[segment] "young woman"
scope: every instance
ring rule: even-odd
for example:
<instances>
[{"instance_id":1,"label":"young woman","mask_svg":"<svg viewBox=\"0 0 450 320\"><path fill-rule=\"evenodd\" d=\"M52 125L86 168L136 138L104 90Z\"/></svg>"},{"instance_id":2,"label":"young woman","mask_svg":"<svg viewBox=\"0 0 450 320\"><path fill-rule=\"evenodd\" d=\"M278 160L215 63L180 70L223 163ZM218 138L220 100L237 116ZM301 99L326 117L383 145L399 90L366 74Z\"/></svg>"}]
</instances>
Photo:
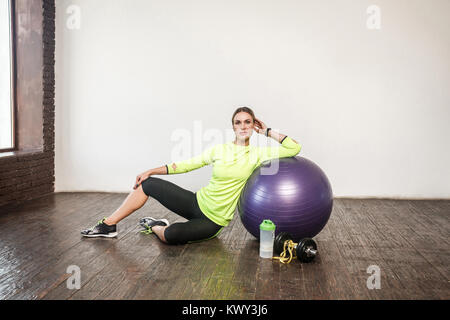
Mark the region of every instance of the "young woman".
<instances>
[{"instance_id":1,"label":"young woman","mask_svg":"<svg viewBox=\"0 0 450 320\"><path fill-rule=\"evenodd\" d=\"M117 210L110 216L102 220L95 226L80 233L86 237L113 237L117 236L116 224L129 215L143 206L150 196L154 198L169 210L185 218L187 222L170 224L166 219L157 219L150 217L141 219L140 224L150 233L155 233L160 240L169 244L182 244L215 238L222 230L232 220L241 191L250 175L263 161L276 158L291 157L296 155L300 152L301 146L291 138L276 132L267 127L262 121L256 118L252 110L247 107L240 107L233 113L232 122L235 137L234 141L223 144L219 144L209 148L200 155L189 160L177 162L146 171L137 176L133 190ZM213 163L213 174L209 184L195 193L184 189L170 182L151 176L156 175L179 174L191 171ZM253 147L248 144L253 131L268 136L282 144L276 147Z\"/></svg>"}]
</instances>

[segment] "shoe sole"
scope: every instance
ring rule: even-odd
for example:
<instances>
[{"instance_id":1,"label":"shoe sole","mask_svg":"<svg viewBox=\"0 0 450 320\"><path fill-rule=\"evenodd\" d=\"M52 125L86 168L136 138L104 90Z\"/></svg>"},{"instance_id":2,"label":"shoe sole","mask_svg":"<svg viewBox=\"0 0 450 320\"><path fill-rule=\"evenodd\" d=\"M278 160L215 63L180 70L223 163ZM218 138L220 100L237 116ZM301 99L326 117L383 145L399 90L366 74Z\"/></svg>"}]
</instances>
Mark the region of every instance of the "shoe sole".
<instances>
[{"instance_id":1,"label":"shoe sole","mask_svg":"<svg viewBox=\"0 0 450 320\"><path fill-rule=\"evenodd\" d=\"M93 238L98 237L104 237L109 238L116 237L118 234L118 232L113 232L115 233L104 234L90 235L86 235L82 234L83 237Z\"/></svg>"},{"instance_id":2,"label":"shoe sole","mask_svg":"<svg viewBox=\"0 0 450 320\"><path fill-rule=\"evenodd\" d=\"M161 221L163 222L168 226L170 225L168 220L166 219L159 219L151 218L157 221ZM141 226L145 228L141 221L145 218L142 218L139 223ZM146 218L150 218L152 217L148 217Z\"/></svg>"},{"instance_id":3,"label":"shoe sole","mask_svg":"<svg viewBox=\"0 0 450 320\"><path fill-rule=\"evenodd\" d=\"M163 222L167 225L165 226L169 226L170 225L168 220L166 219L158 219L158 220Z\"/></svg>"}]
</instances>

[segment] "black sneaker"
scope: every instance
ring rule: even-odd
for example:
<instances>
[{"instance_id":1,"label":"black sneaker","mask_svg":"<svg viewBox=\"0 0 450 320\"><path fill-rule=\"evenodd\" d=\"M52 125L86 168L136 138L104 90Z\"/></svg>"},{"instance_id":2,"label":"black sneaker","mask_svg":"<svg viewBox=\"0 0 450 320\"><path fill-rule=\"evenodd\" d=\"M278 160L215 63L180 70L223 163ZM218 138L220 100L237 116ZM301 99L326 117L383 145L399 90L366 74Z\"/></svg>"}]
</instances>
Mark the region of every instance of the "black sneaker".
<instances>
[{"instance_id":1,"label":"black sneaker","mask_svg":"<svg viewBox=\"0 0 450 320\"><path fill-rule=\"evenodd\" d=\"M92 227L92 228L81 231L82 236L87 237L116 237L118 233L117 230L116 225L112 225L110 226L104 223L105 218L104 218L98 222L96 226Z\"/></svg>"},{"instance_id":2,"label":"black sneaker","mask_svg":"<svg viewBox=\"0 0 450 320\"><path fill-rule=\"evenodd\" d=\"M157 219L150 217L145 217L141 219L140 220L139 224L146 229L141 231L142 233L149 234L153 233L152 229L150 229L154 226L169 226L169 223L167 219Z\"/></svg>"}]
</instances>

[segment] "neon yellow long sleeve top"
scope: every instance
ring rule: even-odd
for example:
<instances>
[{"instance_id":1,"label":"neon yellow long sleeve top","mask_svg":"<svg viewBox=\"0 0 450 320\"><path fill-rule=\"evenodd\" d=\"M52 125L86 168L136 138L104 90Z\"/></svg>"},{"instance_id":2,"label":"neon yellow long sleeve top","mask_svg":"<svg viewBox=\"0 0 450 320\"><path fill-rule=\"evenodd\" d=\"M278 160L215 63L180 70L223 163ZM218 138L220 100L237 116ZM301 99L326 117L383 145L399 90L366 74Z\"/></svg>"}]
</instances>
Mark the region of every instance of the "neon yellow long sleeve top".
<instances>
[{"instance_id":1,"label":"neon yellow long sleeve top","mask_svg":"<svg viewBox=\"0 0 450 320\"><path fill-rule=\"evenodd\" d=\"M173 163L167 166L167 174L179 174L188 172L213 163L213 173L208 185L200 189L196 194L199 207L204 214L215 223L222 226L227 226L233 218L236 206L242 189L253 171L264 161L276 158L292 157L298 154L301 150L301 146L290 138L286 136L281 142L280 146L274 147L266 147L240 146L230 142L223 144L218 144L205 150L202 154L187 160Z\"/></svg>"}]
</instances>

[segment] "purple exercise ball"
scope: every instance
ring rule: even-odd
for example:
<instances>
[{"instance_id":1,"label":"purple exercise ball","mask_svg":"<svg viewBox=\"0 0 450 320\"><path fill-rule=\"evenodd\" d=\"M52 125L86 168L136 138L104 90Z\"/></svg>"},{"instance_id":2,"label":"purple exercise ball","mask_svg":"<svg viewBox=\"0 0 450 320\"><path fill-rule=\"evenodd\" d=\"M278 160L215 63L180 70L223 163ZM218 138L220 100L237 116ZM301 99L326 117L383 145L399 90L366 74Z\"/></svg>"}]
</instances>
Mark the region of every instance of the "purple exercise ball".
<instances>
[{"instance_id":1,"label":"purple exercise ball","mask_svg":"<svg viewBox=\"0 0 450 320\"><path fill-rule=\"evenodd\" d=\"M275 236L281 232L288 232L293 238L294 243L306 237L313 238L324 228L332 212L333 196L330 183L324 172L313 162L303 157L290 157L266 161L253 171L242 191L237 206L241 220L245 228L254 236L259 239L260 235L259 226L264 219L269 219L276 225ZM272 168L276 168L278 160L278 169L275 174L268 174Z\"/></svg>"}]
</instances>

